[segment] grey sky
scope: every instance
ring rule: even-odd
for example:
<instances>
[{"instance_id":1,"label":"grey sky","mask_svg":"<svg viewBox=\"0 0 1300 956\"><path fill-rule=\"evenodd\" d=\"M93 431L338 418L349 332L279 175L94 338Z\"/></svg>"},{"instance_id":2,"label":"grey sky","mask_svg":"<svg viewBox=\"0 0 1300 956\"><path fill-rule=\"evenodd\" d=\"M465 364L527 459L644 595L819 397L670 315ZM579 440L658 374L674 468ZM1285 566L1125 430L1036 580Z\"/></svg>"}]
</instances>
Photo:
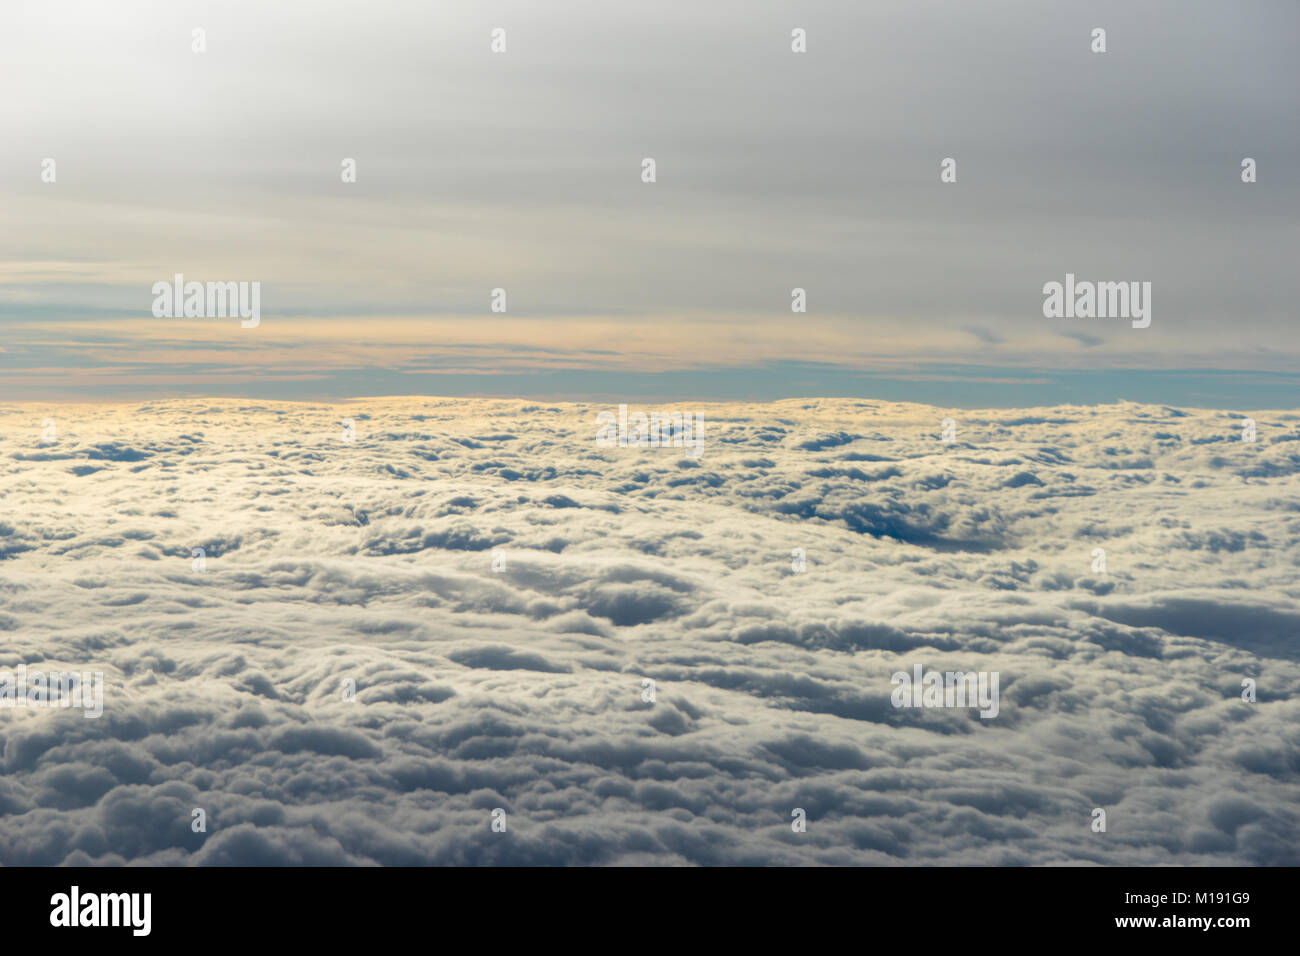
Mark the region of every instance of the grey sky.
<instances>
[{"instance_id":1,"label":"grey sky","mask_svg":"<svg viewBox=\"0 0 1300 956\"><path fill-rule=\"evenodd\" d=\"M182 271L189 279L262 281L266 341L311 346L313 325L275 327L276 320L406 319L380 336L395 357L360 369L457 367L442 345L488 348L510 362L543 343L571 358L600 351L602 368L748 367L786 357L859 369L894 362L1030 367L1296 369L1297 240L1300 5L1292 3L671 3L648 5L565 3L20 3L0 36L1 123L8 132L0 160L0 326L8 332L0 360L15 369L78 369L141 361L203 341L192 367L221 370L223 350L249 351L237 328L210 331L149 319L149 286ZM1153 325L1140 331L1110 320L1045 320L1040 288L1070 271L1083 279L1152 281ZM508 289L511 320L565 324L516 332L487 310L492 288ZM80 354L48 330L68 321L85 323ZM663 348L621 355L613 327ZM790 288L808 289L809 314L790 314ZM939 183L939 160L956 158L958 183ZM808 30L808 53L790 53L791 28ZM340 183L342 158L357 158L359 182ZM1259 182L1240 182L1240 160L1258 160ZM1092 27L1107 29L1108 53L1090 52ZM57 159L58 183L40 182L42 158ZM507 53L490 53L492 28L507 30ZM656 158L658 182L640 182L640 161ZM207 53L191 52L192 28L207 29Z\"/></svg>"}]
</instances>

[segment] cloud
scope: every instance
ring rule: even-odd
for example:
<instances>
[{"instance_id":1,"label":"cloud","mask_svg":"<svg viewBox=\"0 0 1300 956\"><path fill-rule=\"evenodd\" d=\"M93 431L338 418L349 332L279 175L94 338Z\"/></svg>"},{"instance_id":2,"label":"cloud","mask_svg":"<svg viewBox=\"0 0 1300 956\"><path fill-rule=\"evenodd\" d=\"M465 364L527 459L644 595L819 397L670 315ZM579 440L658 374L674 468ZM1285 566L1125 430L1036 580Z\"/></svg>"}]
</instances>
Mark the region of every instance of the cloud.
<instances>
[{"instance_id":1,"label":"cloud","mask_svg":"<svg viewBox=\"0 0 1300 956\"><path fill-rule=\"evenodd\" d=\"M1294 66L1300 13L1292 3L1267 3L1248 17L1215 0L1096 1L1090 9L1112 40L1104 57L1089 52L1090 23L1025 0L962 7L912 0L799 5L808 52L791 52L792 6L783 0L716 0L709 4L619 4L386 0L361 8L303 0L226 0L217 16L203 0L135 0L151 31L105 13L98 0L61 0L15 11L0 36L0 78L24 93L0 99L0 125L12 141L50 145L3 158L0 323L6 397L190 395L196 387L300 396L452 390L468 394L605 394L652 370L746 397L769 362L807 362L763 385L765 395L785 395L815 367L815 394L862 393L832 387L853 373L923 366L930 401L945 401L932 376L982 358L1007 371L1056 369L1273 370L1293 395L1300 334L1293 319L1300 281L1292 262L1300 137ZM153 320L151 287L180 273L195 281L260 281L264 316L255 332L229 320ZM1086 281L1151 281L1152 326L1042 318L1042 287L1071 273ZM214 129L258 149L210 149ZM289 105L279 93L306 77L312 92ZM508 291L508 313L488 312L493 288ZM1240 182L1245 155L1259 160L1258 182ZM508 31L507 53L490 52L490 30ZM808 312L790 314L794 287L807 291ZM957 182L939 182L943 159L957 161ZM645 157L657 159L658 181L640 182ZM207 30L207 52L192 52L190 30ZM965 385L1001 378L968 366ZM41 181L43 160L57 161L57 181ZM342 182L343 160L356 160L357 181ZM1202 375L1182 393L1205 402ZM928 83L910 81L917 62L926 63ZM157 131L164 117L170 134L160 156Z\"/></svg>"},{"instance_id":2,"label":"cloud","mask_svg":"<svg viewBox=\"0 0 1300 956\"><path fill-rule=\"evenodd\" d=\"M1239 416L1131 403L955 413L919 405L827 399L692 407L707 420L704 456L688 463L679 450L596 447L596 405L438 399L372 399L340 405L223 401L0 407L0 464L8 505L0 534L0 667L104 671L104 716L30 707L0 710L0 862L7 865L834 864L1300 864L1300 666L1294 653L1300 525L1296 520L1295 412L1256 412L1258 441L1242 442ZM892 705L892 674L915 667L1000 674L1000 713ZM41 421L57 416L59 442L41 444ZM956 417L957 441L939 440L941 418ZM1107 809L1107 833L1090 831L1092 808ZM807 833L791 831L793 809L807 811ZM356 422L356 442L340 440L342 419ZM507 811L505 834L489 827L496 808ZM206 811L207 832L190 829L196 808ZM1257 701L1242 701L1243 679L1255 681Z\"/></svg>"}]
</instances>

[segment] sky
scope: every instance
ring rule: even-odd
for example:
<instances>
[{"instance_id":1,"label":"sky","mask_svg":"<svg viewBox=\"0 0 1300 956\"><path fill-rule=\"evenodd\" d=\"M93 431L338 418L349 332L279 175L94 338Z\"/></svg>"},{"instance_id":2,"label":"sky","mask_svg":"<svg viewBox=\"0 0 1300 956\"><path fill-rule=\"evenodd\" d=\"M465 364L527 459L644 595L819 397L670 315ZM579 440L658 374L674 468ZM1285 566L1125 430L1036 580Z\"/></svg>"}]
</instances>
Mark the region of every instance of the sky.
<instances>
[{"instance_id":1,"label":"sky","mask_svg":"<svg viewBox=\"0 0 1300 956\"><path fill-rule=\"evenodd\" d=\"M669 400L852 396L970 407L1135 401L1243 409L1293 407L1298 379L1300 96L1300 7L1293 3L822 3L596 4L569 2L74 2L8 2L0 55L0 399L13 401L201 396L329 399L406 394ZM1065 278L1151 282L1152 323L1043 317L1043 285ZM262 318L256 329L225 318L154 318L152 285L181 273L190 281L259 281ZM791 313L791 289L806 289L807 313ZM940 182L940 161L955 158L957 182ZM1241 182L1242 158L1256 160L1258 182ZM791 52L793 28L807 30L807 53ZM491 52L492 29L505 29L505 53ZM1106 29L1106 53L1091 51L1095 27ZM490 311L495 288L506 290L506 313ZM644 158L656 160L656 182L641 181ZM356 160L357 182L341 181L345 158ZM42 182L43 160L55 159L56 181ZM205 29L206 51L193 52L193 29Z\"/></svg>"}]
</instances>

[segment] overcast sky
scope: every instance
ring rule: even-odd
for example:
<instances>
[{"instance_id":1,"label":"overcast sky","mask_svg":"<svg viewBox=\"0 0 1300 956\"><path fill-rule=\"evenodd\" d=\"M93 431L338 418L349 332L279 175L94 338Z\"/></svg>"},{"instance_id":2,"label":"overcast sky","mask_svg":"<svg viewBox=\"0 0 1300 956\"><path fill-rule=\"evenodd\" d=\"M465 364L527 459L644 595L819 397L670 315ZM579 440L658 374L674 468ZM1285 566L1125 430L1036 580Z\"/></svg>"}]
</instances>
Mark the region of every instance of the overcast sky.
<instances>
[{"instance_id":1,"label":"overcast sky","mask_svg":"<svg viewBox=\"0 0 1300 956\"><path fill-rule=\"evenodd\" d=\"M956 404L1133 398L1191 404L1294 405L1300 199L1300 4L1285 2L1217 3L668 2L645 5L562 2L39 2L6 3L0 33L0 369L0 398L208 394L344 397L353 394L543 394L707 397L857 394ZM1152 325L1138 330L1122 319L1044 319L1042 286L1069 273L1088 280L1152 282ZM227 319L154 319L151 286L180 272L194 281L260 281L263 322L254 330ZM807 289L808 314L790 313L791 288ZM1258 183L1241 183L1242 158L1258 161ZM508 313L490 312L492 289L507 290ZM957 160L957 183L939 182L944 157ZM341 161L356 158L358 182L341 182ZM791 53L794 27L807 30L807 53ZM1093 27L1106 29L1107 53L1091 52ZM644 157L656 159L657 182L640 181ZM492 53L490 32L506 29L506 53ZM206 29L206 53L192 52L192 29ZM57 182L41 182L45 158L56 160Z\"/></svg>"}]
</instances>

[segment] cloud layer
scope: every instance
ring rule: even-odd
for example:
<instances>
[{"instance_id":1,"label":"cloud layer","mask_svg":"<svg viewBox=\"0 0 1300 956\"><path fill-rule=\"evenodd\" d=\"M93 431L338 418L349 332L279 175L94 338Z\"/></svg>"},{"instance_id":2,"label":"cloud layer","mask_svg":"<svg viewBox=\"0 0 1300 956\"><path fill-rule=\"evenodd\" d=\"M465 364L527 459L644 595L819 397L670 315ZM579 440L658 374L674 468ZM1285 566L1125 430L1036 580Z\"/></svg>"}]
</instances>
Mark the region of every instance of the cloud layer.
<instances>
[{"instance_id":1,"label":"cloud layer","mask_svg":"<svg viewBox=\"0 0 1300 956\"><path fill-rule=\"evenodd\" d=\"M30 708L0 710L0 863L285 864L1300 864L1300 602L1300 435L1295 412L1255 413L1259 440L1244 443L1238 415L1131 404L952 413L926 406L838 400L691 406L706 417L705 451L697 462L677 450L596 447L596 405L388 398L336 406L226 401L0 407L0 666L105 672L104 717ZM972 710L892 707L890 674L915 666L1000 673L1000 714L984 721ZM507 810L507 833L491 831L492 809ZM940 419L952 415L957 439L940 441ZM206 810L207 833L191 831L192 809ZM1107 810L1107 833L1089 828L1096 807ZM791 831L793 809L807 811L807 833ZM1256 681L1258 701L1242 702L1242 678ZM41 441L43 419L54 418L58 441ZM804 549L807 570L793 571L792 550Z\"/></svg>"},{"instance_id":2,"label":"cloud layer","mask_svg":"<svg viewBox=\"0 0 1300 956\"><path fill-rule=\"evenodd\" d=\"M1241 7L1212 0L1094 0L1090 3L783 0L595 4L582 0L372 0L360 5L301 0L131 0L129 17L97 0L12 4L0 42L0 126L17 148L0 151L0 368L0 399L177 397L196 384L274 399L403 394L559 394L564 382L517 383L504 374L762 368L781 358L803 362L801 387L705 391L721 377L699 375L688 394L737 399L882 392L839 387L835 377L894 366L1023 369L1206 369L1292 374L1300 363L1300 273L1293 267L1300 188L1299 6L1286 0ZM264 322L254 336L231 324L152 320L152 285L180 273L195 281L260 281ZM1044 320L1042 287L1070 273L1088 281L1152 282L1152 326L1137 333L1124 321ZM977 398L964 406L1148 397L1114 390L1086 396L1059 389L1049 397ZM944 403L947 395L921 382L894 397ZM494 288L508 290L508 313L490 312ZM791 313L792 289L806 290L808 313ZM1107 53L1092 53L1092 30L1107 29ZM609 394L585 380L567 398ZM507 31L507 52L492 53L492 30ZM792 52L792 30L806 30L807 52ZM943 160L956 161L957 181L940 182ZM1241 181L1244 158L1257 162L1256 182ZM645 158L657 162L653 185L640 179ZM194 53L192 31L205 30L205 52ZM344 160L356 160L356 182L344 182ZM1188 389L1180 403L1213 404Z\"/></svg>"}]
</instances>

